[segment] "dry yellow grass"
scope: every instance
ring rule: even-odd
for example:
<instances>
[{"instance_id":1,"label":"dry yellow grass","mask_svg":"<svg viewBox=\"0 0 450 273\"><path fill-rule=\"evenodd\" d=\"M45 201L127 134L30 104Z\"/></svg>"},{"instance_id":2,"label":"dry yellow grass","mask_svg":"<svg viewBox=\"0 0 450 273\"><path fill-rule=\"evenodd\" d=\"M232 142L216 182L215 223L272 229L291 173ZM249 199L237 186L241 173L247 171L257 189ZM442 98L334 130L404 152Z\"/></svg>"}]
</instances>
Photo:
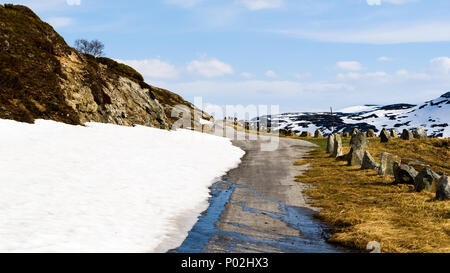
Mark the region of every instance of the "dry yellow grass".
<instances>
[{"instance_id":1,"label":"dry yellow grass","mask_svg":"<svg viewBox=\"0 0 450 273\"><path fill-rule=\"evenodd\" d=\"M426 192L415 193L412 186L392 184L393 177L379 176L375 170L361 170L357 167L350 167L344 162L330 158L323 148L323 140L310 140L321 146L302 161L296 164L304 164L306 160L310 165L310 169L296 179L300 182L315 185L305 193L313 198L313 205L322 208L318 216L323 221L333 227L334 231L330 241L359 249L364 249L369 241L377 241L381 244L383 252L439 252L450 253L450 201L435 201L435 194ZM378 159L381 152L389 152L401 158L406 157L420 160L431 165L434 170L449 173L450 165L449 139L443 140L436 139L405 141L396 138L392 143L382 144L376 139L372 139L372 143L368 149L374 157ZM345 147L345 153L350 148Z\"/></svg>"}]
</instances>

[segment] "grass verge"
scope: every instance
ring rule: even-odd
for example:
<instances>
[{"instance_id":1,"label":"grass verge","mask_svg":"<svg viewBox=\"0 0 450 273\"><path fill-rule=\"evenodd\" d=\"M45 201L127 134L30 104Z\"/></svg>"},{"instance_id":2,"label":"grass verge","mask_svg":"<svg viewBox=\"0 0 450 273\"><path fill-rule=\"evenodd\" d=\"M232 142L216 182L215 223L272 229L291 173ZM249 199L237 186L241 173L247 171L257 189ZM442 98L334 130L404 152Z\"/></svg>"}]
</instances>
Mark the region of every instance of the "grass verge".
<instances>
[{"instance_id":1,"label":"grass verge","mask_svg":"<svg viewBox=\"0 0 450 273\"><path fill-rule=\"evenodd\" d=\"M415 193L412 185L392 185L394 179L390 176L379 176L375 170L361 170L357 167L348 167L345 162L333 160L325 151L326 139L301 138L319 145L317 149L311 152L309 156L295 164L302 165L307 161L310 165L310 169L301 176L297 177L297 181L314 185L311 189L307 190L306 194L313 198L312 205L322 208L317 217L327 224L333 227L333 235L328 241L359 249L365 249L369 241L377 241L381 244L383 252L406 253L439 252L450 253L450 201L434 201L435 194L427 192ZM379 143L379 139L372 139L368 150L378 160L381 152L389 152L401 159L406 157L416 159L431 165L433 170L450 174L450 159L449 139L434 139L405 141L398 139L386 144ZM349 139L344 139L344 152L348 152Z\"/></svg>"}]
</instances>

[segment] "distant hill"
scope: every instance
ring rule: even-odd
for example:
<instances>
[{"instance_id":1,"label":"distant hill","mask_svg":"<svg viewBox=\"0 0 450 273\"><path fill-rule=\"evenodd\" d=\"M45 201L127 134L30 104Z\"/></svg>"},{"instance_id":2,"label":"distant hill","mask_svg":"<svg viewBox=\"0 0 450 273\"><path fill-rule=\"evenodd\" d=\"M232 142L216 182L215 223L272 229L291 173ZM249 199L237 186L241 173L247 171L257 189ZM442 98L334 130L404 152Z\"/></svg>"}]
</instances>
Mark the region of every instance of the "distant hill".
<instances>
[{"instance_id":1,"label":"distant hill","mask_svg":"<svg viewBox=\"0 0 450 273\"><path fill-rule=\"evenodd\" d=\"M48 119L73 124L83 124L87 122L100 122L124 125L142 125L168 129L175 120L170 115L173 107L179 104L186 105L191 112L199 110L175 93L149 85L143 81L143 77L132 68L107 58L99 58L81 53L67 45L63 38L48 24L44 22L31 10L25 6L6 4L0 6L0 118L32 123L36 119ZM199 112L199 117L210 120L209 115Z\"/></svg>"},{"instance_id":2,"label":"distant hill","mask_svg":"<svg viewBox=\"0 0 450 273\"><path fill-rule=\"evenodd\" d=\"M270 116L266 116L254 119L250 122L254 125L259 121L267 120L273 122L273 126L280 129L289 129L297 133L304 131L308 131L312 133L319 128L324 134L330 134L334 124L335 131L342 132L350 132L354 127L365 131L369 129L374 129L377 133L384 128L389 129L394 129L401 133L403 129L410 129L422 126L427 132L429 136L440 137L450 137L450 92L449 92L434 100L428 101L420 105L402 104L397 104L382 106L372 105L358 106L347 108L337 112L331 117L330 112L310 112L292 113Z\"/></svg>"}]
</instances>

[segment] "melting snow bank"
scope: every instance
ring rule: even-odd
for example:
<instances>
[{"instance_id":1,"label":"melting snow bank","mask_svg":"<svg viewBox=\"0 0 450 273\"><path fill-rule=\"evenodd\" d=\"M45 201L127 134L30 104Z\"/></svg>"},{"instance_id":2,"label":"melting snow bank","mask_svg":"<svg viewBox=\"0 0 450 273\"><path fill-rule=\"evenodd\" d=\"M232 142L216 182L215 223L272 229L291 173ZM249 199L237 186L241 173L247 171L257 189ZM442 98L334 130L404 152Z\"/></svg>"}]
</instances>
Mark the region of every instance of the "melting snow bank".
<instances>
[{"instance_id":1,"label":"melting snow bank","mask_svg":"<svg viewBox=\"0 0 450 273\"><path fill-rule=\"evenodd\" d=\"M143 252L166 251L181 244L202 211L206 209L210 186L221 176L239 164L244 152L231 144L230 140L210 135L185 130L169 131L140 126L132 128L106 124L89 123L86 127L68 125L51 121L38 120L34 125L5 120L0 120L0 231L0 252Z\"/></svg>"}]
</instances>

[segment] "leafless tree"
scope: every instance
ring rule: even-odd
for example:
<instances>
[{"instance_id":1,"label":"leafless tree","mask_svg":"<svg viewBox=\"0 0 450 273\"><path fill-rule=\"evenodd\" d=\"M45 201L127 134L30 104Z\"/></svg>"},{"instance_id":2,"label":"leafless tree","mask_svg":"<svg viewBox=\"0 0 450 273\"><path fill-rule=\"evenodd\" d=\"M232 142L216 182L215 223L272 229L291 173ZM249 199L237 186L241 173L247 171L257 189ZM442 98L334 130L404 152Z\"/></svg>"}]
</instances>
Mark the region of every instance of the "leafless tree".
<instances>
[{"instance_id":1,"label":"leafless tree","mask_svg":"<svg viewBox=\"0 0 450 273\"><path fill-rule=\"evenodd\" d=\"M86 41L88 40L83 39L79 39L75 41L75 45L76 49L83 53L88 54L90 54L96 57L103 56L104 44L98 40Z\"/></svg>"}]
</instances>

